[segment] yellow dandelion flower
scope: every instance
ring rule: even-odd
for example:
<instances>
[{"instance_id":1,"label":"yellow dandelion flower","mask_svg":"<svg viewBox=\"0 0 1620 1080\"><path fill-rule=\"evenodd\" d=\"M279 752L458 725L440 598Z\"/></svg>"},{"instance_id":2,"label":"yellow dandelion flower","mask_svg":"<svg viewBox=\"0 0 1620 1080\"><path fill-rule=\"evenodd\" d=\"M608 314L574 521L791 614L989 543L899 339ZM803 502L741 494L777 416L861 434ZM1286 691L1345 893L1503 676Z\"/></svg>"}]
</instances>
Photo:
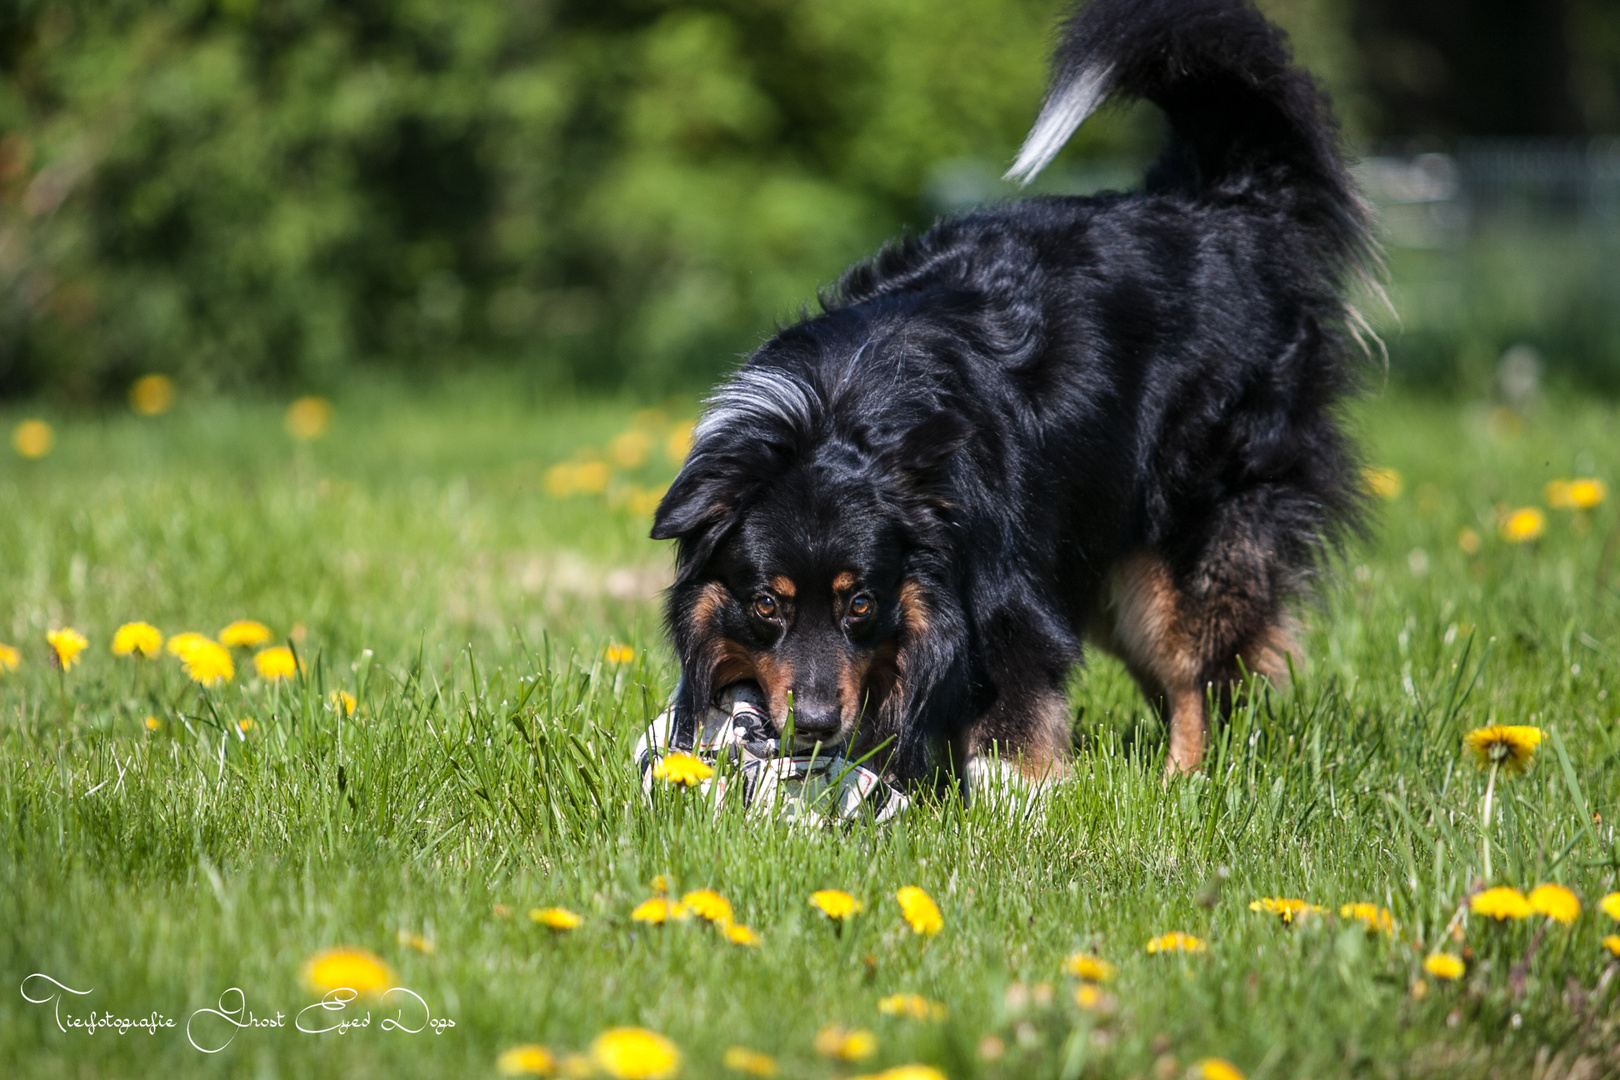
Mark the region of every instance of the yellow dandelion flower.
<instances>
[{"instance_id":1,"label":"yellow dandelion flower","mask_svg":"<svg viewBox=\"0 0 1620 1080\"><path fill-rule=\"evenodd\" d=\"M329 696L334 711L340 712L344 717L352 716L356 710L357 702L356 696L341 689L334 689Z\"/></svg>"},{"instance_id":2,"label":"yellow dandelion flower","mask_svg":"<svg viewBox=\"0 0 1620 1080\"><path fill-rule=\"evenodd\" d=\"M346 988L363 995L376 996L394 984L394 973L381 958L366 950L352 947L340 947L320 952L306 961L302 973L304 983L323 995L335 989Z\"/></svg>"},{"instance_id":3,"label":"yellow dandelion flower","mask_svg":"<svg viewBox=\"0 0 1620 1080\"><path fill-rule=\"evenodd\" d=\"M1363 470L1362 475L1363 488L1369 493L1385 500L1393 500L1402 493L1404 485L1400 473L1389 467L1368 467Z\"/></svg>"},{"instance_id":4,"label":"yellow dandelion flower","mask_svg":"<svg viewBox=\"0 0 1620 1080\"><path fill-rule=\"evenodd\" d=\"M896 1066L875 1074L864 1074L853 1078L853 1080L948 1080L945 1074L936 1067L915 1063Z\"/></svg>"},{"instance_id":5,"label":"yellow dandelion flower","mask_svg":"<svg viewBox=\"0 0 1620 1080\"><path fill-rule=\"evenodd\" d=\"M723 1053L722 1064L726 1069L758 1077L770 1077L777 1073L777 1062L770 1056L761 1052L738 1046L731 1046Z\"/></svg>"},{"instance_id":6,"label":"yellow dandelion flower","mask_svg":"<svg viewBox=\"0 0 1620 1080\"><path fill-rule=\"evenodd\" d=\"M666 456L670 462L677 465L683 463L690 452L695 424L690 422L676 424L666 440L665 449Z\"/></svg>"},{"instance_id":7,"label":"yellow dandelion flower","mask_svg":"<svg viewBox=\"0 0 1620 1080\"><path fill-rule=\"evenodd\" d=\"M219 644L207 639L189 645L182 661L188 677L202 685L213 685L223 680L228 681L234 678L234 665L228 650Z\"/></svg>"},{"instance_id":8,"label":"yellow dandelion flower","mask_svg":"<svg viewBox=\"0 0 1620 1080\"><path fill-rule=\"evenodd\" d=\"M547 469L544 475L544 486L547 493L553 497L566 498L576 493L574 478L574 465L570 463L560 463Z\"/></svg>"},{"instance_id":9,"label":"yellow dandelion flower","mask_svg":"<svg viewBox=\"0 0 1620 1080\"><path fill-rule=\"evenodd\" d=\"M659 894L663 894L668 892L670 888L670 883L668 877L663 874L656 874L649 884L649 887Z\"/></svg>"},{"instance_id":10,"label":"yellow dandelion flower","mask_svg":"<svg viewBox=\"0 0 1620 1080\"><path fill-rule=\"evenodd\" d=\"M1320 913L1325 909L1298 898L1272 898L1268 897L1249 902L1249 909L1255 911L1265 911L1279 916L1285 924L1291 924L1309 914Z\"/></svg>"},{"instance_id":11,"label":"yellow dandelion flower","mask_svg":"<svg viewBox=\"0 0 1620 1080\"><path fill-rule=\"evenodd\" d=\"M1579 915L1581 908L1580 900L1571 890L1556 884L1542 884L1533 889L1527 899L1530 906L1533 910L1563 925L1571 925Z\"/></svg>"},{"instance_id":12,"label":"yellow dandelion flower","mask_svg":"<svg viewBox=\"0 0 1620 1080\"><path fill-rule=\"evenodd\" d=\"M286 429L293 438L302 441L310 441L320 438L329 429L333 416L331 403L319 396L304 396L293 401L286 410L284 421Z\"/></svg>"},{"instance_id":13,"label":"yellow dandelion flower","mask_svg":"<svg viewBox=\"0 0 1620 1080\"><path fill-rule=\"evenodd\" d=\"M496 1063L497 1071L504 1076L550 1076L555 1072L557 1063L555 1057L547 1047L537 1044L524 1044L507 1049L498 1056Z\"/></svg>"},{"instance_id":14,"label":"yellow dandelion flower","mask_svg":"<svg viewBox=\"0 0 1620 1080\"><path fill-rule=\"evenodd\" d=\"M864 1059L877 1051L877 1041L872 1032L864 1029L849 1029L836 1025L820 1028L814 1039L814 1049L825 1056L848 1062Z\"/></svg>"},{"instance_id":15,"label":"yellow dandelion flower","mask_svg":"<svg viewBox=\"0 0 1620 1080\"><path fill-rule=\"evenodd\" d=\"M1389 910L1370 903L1353 903L1340 906L1340 917L1347 920L1358 920L1364 923L1369 932L1382 932L1388 934L1394 934L1393 916Z\"/></svg>"},{"instance_id":16,"label":"yellow dandelion flower","mask_svg":"<svg viewBox=\"0 0 1620 1080\"><path fill-rule=\"evenodd\" d=\"M1206 943L1195 936L1179 931L1172 931L1150 940L1146 946L1146 951L1151 954L1177 952L1201 953L1207 950Z\"/></svg>"},{"instance_id":17,"label":"yellow dandelion flower","mask_svg":"<svg viewBox=\"0 0 1620 1080\"><path fill-rule=\"evenodd\" d=\"M643 902L632 911L631 916L633 921L658 925L670 920L690 918L690 913L686 908L663 897L654 897Z\"/></svg>"},{"instance_id":18,"label":"yellow dandelion flower","mask_svg":"<svg viewBox=\"0 0 1620 1080\"><path fill-rule=\"evenodd\" d=\"M611 479L611 471L606 462L592 460L561 465L548 470L546 481L548 492L557 495L570 495L574 494L599 495L606 490Z\"/></svg>"},{"instance_id":19,"label":"yellow dandelion flower","mask_svg":"<svg viewBox=\"0 0 1620 1080\"><path fill-rule=\"evenodd\" d=\"M1197 1062L1194 1068L1194 1075L1200 1080L1245 1080L1244 1074L1234 1065L1225 1059L1212 1057L1203 1059Z\"/></svg>"},{"instance_id":20,"label":"yellow dandelion flower","mask_svg":"<svg viewBox=\"0 0 1620 1080\"><path fill-rule=\"evenodd\" d=\"M635 651L630 645L614 642L609 645L605 651L605 659L612 664L625 664L631 662L635 656Z\"/></svg>"},{"instance_id":21,"label":"yellow dandelion flower","mask_svg":"<svg viewBox=\"0 0 1620 1080\"><path fill-rule=\"evenodd\" d=\"M268 627L261 623L253 620L239 620L232 623L221 631L218 638L219 643L229 647L250 647L263 644L271 640L272 634Z\"/></svg>"},{"instance_id":22,"label":"yellow dandelion flower","mask_svg":"<svg viewBox=\"0 0 1620 1080\"><path fill-rule=\"evenodd\" d=\"M157 717L148 715L145 719L144 724L147 730L152 731L156 731L160 729L162 725L160 720Z\"/></svg>"},{"instance_id":23,"label":"yellow dandelion flower","mask_svg":"<svg viewBox=\"0 0 1620 1080\"><path fill-rule=\"evenodd\" d=\"M144 658L152 658L160 653L163 640L161 632L146 622L133 622L124 624L115 632L111 648L114 654L120 656L139 655Z\"/></svg>"},{"instance_id":24,"label":"yellow dandelion flower","mask_svg":"<svg viewBox=\"0 0 1620 1080\"><path fill-rule=\"evenodd\" d=\"M1527 769L1543 737L1543 732L1538 727L1523 725L1494 725L1472 731L1465 737L1465 747L1475 756L1482 767L1499 763L1508 773L1521 773Z\"/></svg>"},{"instance_id":25,"label":"yellow dandelion flower","mask_svg":"<svg viewBox=\"0 0 1620 1080\"><path fill-rule=\"evenodd\" d=\"M611 479L611 470L605 462L593 461L583 463L577 467L575 475L575 485L582 493L590 495L600 495L606 490Z\"/></svg>"},{"instance_id":26,"label":"yellow dandelion flower","mask_svg":"<svg viewBox=\"0 0 1620 1080\"><path fill-rule=\"evenodd\" d=\"M653 443L652 437L644 430L631 428L614 437L608 444L609 455L619 467L629 469L637 468L646 462Z\"/></svg>"},{"instance_id":27,"label":"yellow dandelion flower","mask_svg":"<svg viewBox=\"0 0 1620 1080\"><path fill-rule=\"evenodd\" d=\"M1612 919L1620 921L1620 891L1605 895L1599 902L1599 909Z\"/></svg>"},{"instance_id":28,"label":"yellow dandelion flower","mask_svg":"<svg viewBox=\"0 0 1620 1080\"><path fill-rule=\"evenodd\" d=\"M936 904L922 889L914 886L906 886L897 891L896 896L904 919L915 933L926 936L936 935L942 930L944 925L942 916Z\"/></svg>"},{"instance_id":29,"label":"yellow dandelion flower","mask_svg":"<svg viewBox=\"0 0 1620 1080\"><path fill-rule=\"evenodd\" d=\"M1617 957L1620 957L1620 935L1611 935L1604 936L1601 942L1604 947L1612 954Z\"/></svg>"},{"instance_id":30,"label":"yellow dandelion flower","mask_svg":"<svg viewBox=\"0 0 1620 1080\"><path fill-rule=\"evenodd\" d=\"M1482 891L1470 899L1470 912L1499 920L1524 919L1535 913L1525 896L1516 889L1504 886L1499 886Z\"/></svg>"},{"instance_id":31,"label":"yellow dandelion flower","mask_svg":"<svg viewBox=\"0 0 1620 1080\"><path fill-rule=\"evenodd\" d=\"M202 646L214 644L210 639L201 634L189 631L174 635L167 641L166 650L171 654L184 661L191 652Z\"/></svg>"},{"instance_id":32,"label":"yellow dandelion flower","mask_svg":"<svg viewBox=\"0 0 1620 1080\"><path fill-rule=\"evenodd\" d=\"M1606 484L1600 479L1587 477L1568 480L1552 480L1544 488L1544 500L1550 508L1563 510L1592 509L1604 502L1607 494Z\"/></svg>"},{"instance_id":33,"label":"yellow dandelion flower","mask_svg":"<svg viewBox=\"0 0 1620 1080\"><path fill-rule=\"evenodd\" d=\"M276 680L288 678L296 673L298 665L292 650L285 646L277 646L258 652L254 657L254 664L260 676L268 680Z\"/></svg>"},{"instance_id":34,"label":"yellow dandelion flower","mask_svg":"<svg viewBox=\"0 0 1620 1080\"><path fill-rule=\"evenodd\" d=\"M712 922L726 924L732 919L732 909L730 903L715 890L704 889L686 893L682 898L681 903L699 916Z\"/></svg>"},{"instance_id":35,"label":"yellow dandelion flower","mask_svg":"<svg viewBox=\"0 0 1620 1080\"><path fill-rule=\"evenodd\" d=\"M1074 991L1074 1000L1078 1007L1088 1011L1096 1009L1102 1005L1104 998L1104 994L1096 984L1089 982L1082 982Z\"/></svg>"},{"instance_id":36,"label":"yellow dandelion flower","mask_svg":"<svg viewBox=\"0 0 1620 1080\"><path fill-rule=\"evenodd\" d=\"M53 657L56 664L63 671L70 670L79 659L79 655L88 645L88 640L77 631L71 628L62 628L49 631L46 636L53 650Z\"/></svg>"},{"instance_id":37,"label":"yellow dandelion flower","mask_svg":"<svg viewBox=\"0 0 1620 1080\"><path fill-rule=\"evenodd\" d=\"M13 428L12 443L15 450L21 457L30 460L38 460L49 454L54 445L55 437L54 432L50 425L44 421L36 419L26 419Z\"/></svg>"},{"instance_id":38,"label":"yellow dandelion flower","mask_svg":"<svg viewBox=\"0 0 1620 1080\"><path fill-rule=\"evenodd\" d=\"M554 930L563 931L576 929L583 924L583 917L567 909L559 907L551 907L543 909L537 908L529 910L529 918L535 922Z\"/></svg>"},{"instance_id":39,"label":"yellow dandelion flower","mask_svg":"<svg viewBox=\"0 0 1620 1080\"><path fill-rule=\"evenodd\" d=\"M253 729L255 725L255 721L250 718L241 718L236 723L236 728L240 734L245 735Z\"/></svg>"},{"instance_id":40,"label":"yellow dandelion flower","mask_svg":"<svg viewBox=\"0 0 1620 1080\"><path fill-rule=\"evenodd\" d=\"M1117 971L1114 965L1094 955L1085 953L1075 953L1066 958L1063 965L1064 971L1085 981L1098 983L1110 981Z\"/></svg>"},{"instance_id":41,"label":"yellow dandelion flower","mask_svg":"<svg viewBox=\"0 0 1620 1080\"><path fill-rule=\"evenodd\" d=\"M176 396L175 385L169 377L159 374L150 374L137 379L131 386L129 392L130 406L140 415L150 417L161 415L172 407Z\"/></svg>"},{"instance_id":42,"label":"yellow dandelion flower","mask_svg":"<svg viewBox=\"0 0 1620 1080\"><path fill-rule=\"evenodd\" d=\"M714 774L714 769L697 757L685 752L673 752L662 758L654 768L652 774L656 778L670 784L678 784L691 787L711 778Z\"/></svg>"},{"instance_id":43,"label":"yellow dandelion flower","mask_svg":"<svg viewBox=\"0 0 1620 1080\"><path fill-rule=\"evenodd\" d=\"M1460 957L1446 953L1435 953L1424 958L1423 967L1431 975L1442 980L1453 981L1461 977L1466 972L1466 965Z\"/></svg>"},{"instance_id":44,"label":"yellow dandelion flower","mask_svg":"<svg viewBox=\"0 0 1620 1080\"><path fill-rule=\"evenodd\" d=\"M836 922L845 921L863 909L862 903L846 892L839 890L826 889L813 892L809 899L810 904L818 909L827 917Z\"/></svg>"},{"instance_id":45,"label":"yellow dandelion flower","mask_svg":"<svg viewBox=\"0 0 1620 1080\"><path fill-rule=\"evenodd\" d=\"M656 1080L673 1075L680 1065L681 1055L674 1043L661 1035L638 1027L622 1027L604 1032L593 1041L590 1050L590 1057L602 1071L620 1080Z\"/></svg>"},{"instance_id":46,"label":"yellow dandelion flower","mask_svg":"<svg viewBox=\"0 0 1620 1080\"><path fill-rule=\"evenodd\" d=\"M1542 511L1534 507L1525 507L1511 512L1503 518L1499 527L1499 534L1503 540L1513 543L1523 543L1535 540L1544 534L1547 519Z\"/></svg>"},{"instance_id":47,"label":"yellow dandelion flower","mask_svg":"<svg viewBox=\"0 0 1620 1080\"><path fill-rule=\"evenodd\" d=\"M436 955L436 944L431 940L426 938L422 935L403 930L398 931L397 938L398 944L402 947L413 949L426 955Z\"/></svg>"},{"instance_id":48,"label":"yellow dandelion flower","mask_svg":"<svg viewBox=\"0 0 1620 1080\"><path fill-rule=\"evenodd\" d=\"M1569 498L1574 509L1592 509L1604 502L1607 494L1606 484L1602 480L1595 478L1578 478L1570 483Z\"/></svg>"},{"instance_id":49,"label":"yellow dandelion flower","mask_svg":"<svg viewBox=\"0 0 1620 1080\"><path fill-rule=\"evenodd\" d=\"M725 927L724 932L728 941L734 944L747 947L758 947L762 942L761 936L747 926L740 924L732 924Z\"/></svg>"},{"instance_id":50,"label":"yellow dandelion flower","mask_svg":"<svg viewBox=\"0 0 1620 1080\"><path fill-rule=\"evenodd\" d=\"M913 993L902 993L883 997L878 1003L878 1009L881 1014L918 1020L942 1020L947 1012L943 1003L932 1001L919 994Z\"/></svg>"},{"instance_id":51,"label":"yellow dandelion flower","mask_svg":"<svg viewBox=\"0 0 1620 1080\"><path fill-rule=\"evenodd\" d=\"M649 517L655 514L664 497L666 489L633 486L627 497L627 505L633 514L643 517Z\"/></svg>"},{"instance_id":52,"label":"yellow dandelion flower","mask_svg":"<svg viewBox=\"0 0 1620 1080\"><path fill-rule=\"evenodd\" d=\"M0 643L0 675L17 670L21 662L21 653L16 647Z\"/></svg>"}]
</instances>

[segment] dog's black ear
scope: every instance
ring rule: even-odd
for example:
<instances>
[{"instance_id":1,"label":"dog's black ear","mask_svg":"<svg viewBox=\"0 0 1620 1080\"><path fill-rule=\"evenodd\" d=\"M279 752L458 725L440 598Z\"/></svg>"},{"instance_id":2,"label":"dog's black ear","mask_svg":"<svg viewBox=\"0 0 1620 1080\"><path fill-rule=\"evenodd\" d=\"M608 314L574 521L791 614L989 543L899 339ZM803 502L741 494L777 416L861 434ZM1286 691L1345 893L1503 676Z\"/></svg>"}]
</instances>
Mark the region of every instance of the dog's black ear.
<instances>
[{"instance_id":1,"label":"dog's black ear","mask_svg":"<svg viewBox=\"0 0 1620 1080\"><path fill-rule=\"evenodd\" d=\"M711 473L701 473L687 469L680 474L667 492L656 512L650 536L656 540L676 540L676 582L686 581L708 564L715 551L738 522L747 494L737 486L735 479Z\"/></svg>"},{"instance_id":2,"label":"dog's black ear","mask_svg":"<svg viewBox=\"0 0 1620 1080\"><path fill-rule=\"evenodd\" d=\"M740 500L735 483L711 471L688 466L682 470L663 497L655 513L651 537L656 540L689 539L718 526L732 516Z\"/></svg>"}]
</instances>

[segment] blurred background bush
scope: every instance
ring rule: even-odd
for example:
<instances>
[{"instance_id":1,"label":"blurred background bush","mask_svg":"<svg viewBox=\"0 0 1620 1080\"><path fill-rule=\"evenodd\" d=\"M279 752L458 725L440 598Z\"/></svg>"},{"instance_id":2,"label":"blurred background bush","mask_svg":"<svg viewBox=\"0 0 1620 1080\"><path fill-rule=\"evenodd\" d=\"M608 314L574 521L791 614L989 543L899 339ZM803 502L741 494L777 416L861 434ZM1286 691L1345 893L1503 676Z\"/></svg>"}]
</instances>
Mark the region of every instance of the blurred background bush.
<instances>
[{"instance_id":1,"label":"blurred background bush","mask_svg":"<svg viewBox=\"0 0 1620 1080\"><path fill-rule=\"evenodd\" d=\"M121 397L137 376L158 371L213 389L325 386L365 366L427 374L484 363L511 366L540 386L654 392L702 387L858 257L903 228L920 229L938 213L1012 194L997 178L1037 109L1057 0L459 0L7 0L0 8L0 397L46 394L65 402ZM1620 8L1610 0L1268 0L1263 4L1335 95L1369 190L1385 211L1396 317L1383 320L1395 377L1431 387L1508 394L1544 377L1620 392L1620 143L1601 137L1620 130ZM1083 129L1042 189L1079 192L1129 184L1161 138L1153 112L1115 109Z\"/></svg>"}]
</instances>

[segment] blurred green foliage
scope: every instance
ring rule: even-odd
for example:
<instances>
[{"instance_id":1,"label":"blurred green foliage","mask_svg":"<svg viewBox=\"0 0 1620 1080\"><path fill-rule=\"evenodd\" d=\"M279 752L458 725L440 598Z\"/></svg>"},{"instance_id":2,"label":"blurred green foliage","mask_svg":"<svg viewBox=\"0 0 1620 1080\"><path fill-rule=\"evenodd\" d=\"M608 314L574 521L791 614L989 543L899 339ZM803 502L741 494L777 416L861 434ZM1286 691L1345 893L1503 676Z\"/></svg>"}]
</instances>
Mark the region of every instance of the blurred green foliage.
<instances>
[{"instance_id":1,"label":"blurred green foliage","mask_svg":"<svg viewBox=\"0 0 1620 1080\"><path fill-rule=\"evenodd\" d=\"M544 383L660 390L711 379L861 254L946 207L1007 192L995 179L1036 112L1058 0L615 0L461 0L11 0L0 8L0 395L49 390L72 400L118 393L142 372L174 373L197 385L325 385L356 361L435 369L491 359L528 365ZM1337 0L1278 0L1266 7L1297 32L1302 58L1336 82L1348 68ZM1114 112L1087 126L1066 161L1142 159L1158 138L1155 119L1142 110Z\"/></svg>"},{"instance_id":2,"label":"blurred green foliage","mask_svg":"<svg viewBox=\"0 0 1620 1080\"><path fill-rule=\"evenodd\" d=\"M899 224L915 217L931 168L959 157L1006 158L1038 102L1051 0L936 5L916 0L697 3L333 2L309 0L22 3L0 21L3 235L0 257L4 385L15 392L53 383L83 397L153 369L226 384L267 379L319 384L356 359L447 366L472 355L520 359L588 384L677 383L714 370Z\"/></svg>"}]
</instances>

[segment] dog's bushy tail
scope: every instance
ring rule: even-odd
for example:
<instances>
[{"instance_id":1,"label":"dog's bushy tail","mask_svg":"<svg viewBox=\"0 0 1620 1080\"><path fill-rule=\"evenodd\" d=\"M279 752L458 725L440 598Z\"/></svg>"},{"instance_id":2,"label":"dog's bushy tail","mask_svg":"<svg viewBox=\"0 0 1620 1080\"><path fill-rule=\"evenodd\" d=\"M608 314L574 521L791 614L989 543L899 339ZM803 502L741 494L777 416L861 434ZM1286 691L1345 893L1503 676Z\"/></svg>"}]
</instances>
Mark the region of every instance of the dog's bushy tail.
<instances>
[{"instance_id":1,"label":"dog's bushy tail","mask_svg":"<svg viewBox=\"0 0 1620 1080\"><path fill-rule=\"evenodd\" d=\"M1149 190L1236 194L1256 186L1285 193L1297 218L1316 236L1321 252L1344 270L1362 270L1376 260L1365 207L1341 157L1339 135L1326 98L1308 73L1293 65L1282 35L1246 0L1092 0L1067 18L1053 64L1053 77L1041 111L1007 177L1027 183L1049 162L1089 114L1111 97L1142 98L1157 104L1166 115L1175 139L1148 179Z\"/></svg>"}]
</instances>

